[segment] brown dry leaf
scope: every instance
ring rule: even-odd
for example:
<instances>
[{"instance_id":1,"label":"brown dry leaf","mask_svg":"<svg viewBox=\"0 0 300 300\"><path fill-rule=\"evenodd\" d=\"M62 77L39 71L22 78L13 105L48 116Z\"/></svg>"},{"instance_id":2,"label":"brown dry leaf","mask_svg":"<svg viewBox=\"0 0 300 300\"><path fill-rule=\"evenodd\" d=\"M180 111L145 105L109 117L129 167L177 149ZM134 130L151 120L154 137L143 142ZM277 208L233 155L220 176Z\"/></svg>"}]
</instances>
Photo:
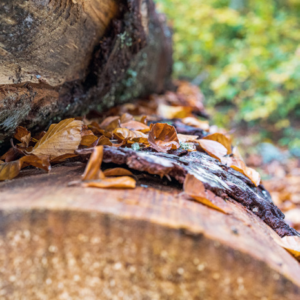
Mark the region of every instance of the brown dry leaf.
<instances>
[{"instance_id":1,"label":"brown dry leaf","mask_svg":"<svg viewBox=\"0 0 300 300\"><path fill-rule=\"evenodd\" d=\"M136 186L136 180L130 177L126 176L121 176L123 177L104 178L100 180L95 181L85 182L81 185L84 187L88 187L103 188L118 188L125 189L123 188L134 189Z\"/></svg>"},{"instance_id":2,"label":"brown dry leaf","mask_svg":"<svg viewBox=\"0 0 300 300\"><path fill-rule=\"evenodd\" d=\"M99 125L100 128L106 130L106 126L107 127L112 123L115 121L120 119L120 117L118 116L111 116L109 117L108 117L104 120Z\"/></svg>"},{"instance_id":3,"label":"brown dry leaf","mask_svg":"<svg viewBox=\"0 0 300 300\"><path fill-rule=\"evenodd\" d=\"M197 128L201 129L205 131L209 131L210 126L208 121L203 121L198 119L194 117L187 117L182 119L181 118L181 122L186 125Z\"/></svg>"},{"instance_id":4,"label":"brown dry leaf","mask_svg":"<svg viewBox=\"0 0 300 300\"><path fill-rule=\"evenodd\" d=\"M75 154L66 154L56 157L55 158L51 160L51 164L55 164L63 162L68 159L71 158L77 157L79 155Z\"/></svg>"},{"instance_id":5,"label":"brown dry leaf","mask_svg":"<svg viewBox=\"0 0 300 300\"><path fill-rule=\"evenodd\" d=\"M163 104L159 104L158 108L157 113L161 118L166 119L184 118L190 116L192 109L191 107L179 106L171 106Z\"/></svg>"},{"instance_id":6,"label":"brown dry leaf","mask_svg":"<svg viewBox=\"0 0 300 300\"><path fill-rule=\"evenodd\" d=\"M226 207L226 202L222 199L218 197L211 197L211 199L208 199L204 184L194 176L190 174L187 174L187 175L184 182L184 187L183 187L185 194L203 204L217 210L221 212L226 213L226 211L221 207Z\"/></svg>"},{"instance_id":7,"label":"brown dry leaf","mask_svg":"<svg viewBox=\"0 0 300 300\"><path fill-rule=\"evenodd\" d=\"M46 155L50 157L50 159L66 154L73 154L78 147L81 141L81 131L83 123L72 118L64 120L57 124L52 124L46 134L37 143L31 153L37 156Z\"/></svg>"},{"instance_id":8,"label":"brown dry leaf","mask_svg":"<svg viewBox=\"0 0 300 300\"><path fill-rule=\"evenodd\" d=\"M260 174L255 170L246 166L246 164L241 160L237 158L225 157L224 156L221 160L223 164L225 164L230 167L241 173L247 177L257 186L260 184Z\"/></svg>"},{"instance_id":9,"label":"brown dry leaf","mask_svg":"<svg viewBox=\"0 0 300 300\"><path fill-rule=\"evenodd\" d=\"M165 123L157 123L155 124L151 124L148 139L149 142L151 147L160 152L164 152L165 153L169 150L173 149L174 150L178 149L180 147L180 143L178 137L177 138L177 133L174 127Z\"/></svg>"},{"instance_id":10,"label":"brown dry leaf","mask_svg":"<svg viewBox=\"0 0 300 300\"><path fill-rule=\"evenodd\" d=\"M205 139L215 141L223 145L227 150L227 154L231 154L232 153L231 146L231 141L224 135L220 133L215 133L213 134L208 135L202 139Z\"/></svg>"},{"instance_id":11,"label":"brown dry leaf","mask_svg":"<svg viewBox=\"0 0 300 300\"><path fill-rule=\"evenodd\" d=\"M273 236L275 241L282 247L286 250L292 255L299 261L300 261L300 237L296 236L286 236L282 238L281 239L278 235L277 237Z\"/></svg>"},{"instance_id":12,"label":"brown dry leaf","mask_svg":"<svg viewBox=\"0 0 300 300\"><path fill-rule=\"evenodd\" d=\"M128 113L125 113L121 115L120 120L121 124L126 123L132 120L133 120L133 116L132 115Z\"/></svg>"},{"instance_id":13,"label":"brown dry leaf","mask_svg":"<svg viewBox=\"0 0 300 300\"><path fill-rule=\"evenodd\" d=\"M126 169L122 168L111 168L113 169L108 169L103 172L105 176L109 177L118 176L134 176L134 174L130 171Z\"/></svg>"},{"instance_id":14,"label":"brown dry leaf","mask_svg":"<svg viewBox=\"0 0 300 300\"><path fill-rule=\"evenodd\" d=\"M29 143L31 140L31 133L25 128L21 126L18 126L16 129L14 136L14 138L21 142L24 146L24 147L28 147Z\"/></svg>"},{"instance_id":15,"label":"brown dry leaf","mask_svg":"<svg viewBox=\"0 0 300 300\"><path fill-rule=\"evenodd\" d=\"M98 139L97 144L98 146L103 145L113 146L112 145L112 141L111 143L110 139L105 136L102 136Z\"/></svg>"},{"instance_id":16,"label":"brown dry leaf","mask_svg":"<svg viewBox=\"0 0 300 300\"><path fill-rule=\"evenodd\" d=\"M150 131L150 127L140 122L134 120L130 120L130 121L121 124L121 127L124 128L128 129L132 131L139 131L144 133L148 133Z\"/></svg>"},{"instance_id":17,"label":"brown dry leaf","mask_svg":"<svg viewBox=\"0 0 300 300\"><path fill-rule=\"evenodd\" d=\"M85 135L87 136L83 136L81 140L80 145L90 147L98 140L98 137L94 135Z\"/></svg>"},{"instance_id":18,"label":"brown dry leaf","mask_svg":"<svg viewBox=\"0 0 300 300\"><path fill-rule=\"evenodd\" d=\"M126 139L141 138L147 138L147 135L139 131L132 131L126 128L116 128L113 132L113 136L120 142Z\"/></svg>"},{"instance_id":19,"label":"brown dry leaf","mask_svg":"<svg viewBox=\"0 0 300 300\"><path fill-rule=\"evenodd\" d=\"M5 162L9 162L14 161L21 157L25 155L23 151L20 149L16 147L12 147L3 155L0 158L1 159L5 160Z\"/></svg>"},{"instance_id":20,"label":"brown dry leaf","mask_svg":"<svg viewBox=\"0 0 300 300\"><path fill-rule=\"evenodd\" d=\"M82 175L82 179L83 181L92 180L102 179L105 177L103 173L100 169L101 163L102 165L103 153L103 146L99 146L95 147L91 155L88 163L85 170L84 174Z\"/></svg>"},{"instance_id":21,"label":"brown dry leaf","mask_svg":"<svg viewBox=\"0 0 300 300\"><path fill-rule=\"evenodd\" d=\"M197 142L200 146L206 153L220 161L221 161L223 157L227 154L227 149L221 144L215 141L204 139L199 139L201 140L197 140Z\"/></svg>"},{"instance_id":22,"label":"brown dry leaf","mask_svg":"<svg viewBox=\"0 0 300 300\"><path fill-rule=\"evenodd\" d=\"M179 138L180 143L195 142L196 142L196 141L198 138L198 136L192 135L181 134L177 134L178 140Z\"/></svg>"},{"instance_id":23,"label":"brown dry leaf","mask_svg":"<svg viewBox=\"0 0 300 300\"><path fill-rule=\"evenodd\" d=\"M19 160L6 163L2 162L0 164L0 181L6 180L10 180L14 178L19 175L21 169L25 167L30 165L44 170L48 172L50 171L51 167L48 158L40 158L34 155L29 155L23 157Z\"/></svg>"}]
</instances>

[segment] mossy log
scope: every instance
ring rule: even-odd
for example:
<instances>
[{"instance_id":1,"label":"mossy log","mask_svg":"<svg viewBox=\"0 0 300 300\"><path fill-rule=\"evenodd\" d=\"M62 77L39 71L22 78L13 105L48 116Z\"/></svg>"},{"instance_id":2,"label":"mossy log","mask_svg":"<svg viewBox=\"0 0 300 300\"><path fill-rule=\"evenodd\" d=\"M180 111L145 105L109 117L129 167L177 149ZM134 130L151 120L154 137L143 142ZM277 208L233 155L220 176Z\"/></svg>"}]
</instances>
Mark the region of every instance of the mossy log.
<instances>
[{"instance_id":1,"label":"mossy log","mask_svg":"<svg viewBox=\"0 0 300 300\"><path fill-rule=\"evenodd\" d=\"M300 300L300 265L292 256L274 242L272 235L272 229L250 211L235 201L228 199L227 203L231 206L233 213L226 215L196 202L183 198L181 189L164 185L164 182L152 184L149 180L139 180L138 187L134 190L107 190L67 186L68 182L79 179L85 168L85 164L77 162L54 167L50 174L46 174L39 170L24 170L19 178L12 181L0 183L1 200L0 205L0 295L1 299L15 300L66 299L88 299L93 300L130 299L134 300L153 299L267 300Z\"/></svg>"},{"instance_id":2,"label":"mossy log","mask_svg":"<svg viewBox=\"0 0 300 300\"><path fill-rule=\"evenodd\" d=\"M11 136L17 126L21 125L33 130L42 130L51 123L69 116L81 115L92 109L101 110L137 97L163 91L169 83L172 63L171 35L165 24L164 16L156 13L154 4L152 0L35 0L2 0L0 4L0 145Z\"/></svg>"}]
</instances>

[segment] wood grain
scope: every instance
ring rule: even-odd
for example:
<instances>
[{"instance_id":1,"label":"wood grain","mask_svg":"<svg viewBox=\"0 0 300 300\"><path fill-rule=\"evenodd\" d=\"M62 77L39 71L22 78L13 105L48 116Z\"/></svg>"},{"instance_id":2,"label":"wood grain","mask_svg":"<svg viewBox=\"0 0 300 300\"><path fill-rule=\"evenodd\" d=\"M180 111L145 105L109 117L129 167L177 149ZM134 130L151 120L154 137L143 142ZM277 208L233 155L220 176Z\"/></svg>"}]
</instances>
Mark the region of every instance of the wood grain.
<instances>
[{"instance_id":1,"label":"wood grain","mask_svg":"<svg viewBox=\"0 0 300 300\"><path fill-rule=\"evenodd\" d=\"M89 188L67 187L68 182L79 179L84 169L84 163L71 163L54 167L49 175L37 170L24 170L18 179L0 183L0 245L0 275L1 283L0 294L3 299L181 299L222 299L271 300L300 299L300 264L273 241L271 229L253 214L240 205L232 201L227 202L230 207L230 214L226 215L183 197L180 189L145 180L140 182L136 190L105 190Z\"/></svg>"}]
</instances>

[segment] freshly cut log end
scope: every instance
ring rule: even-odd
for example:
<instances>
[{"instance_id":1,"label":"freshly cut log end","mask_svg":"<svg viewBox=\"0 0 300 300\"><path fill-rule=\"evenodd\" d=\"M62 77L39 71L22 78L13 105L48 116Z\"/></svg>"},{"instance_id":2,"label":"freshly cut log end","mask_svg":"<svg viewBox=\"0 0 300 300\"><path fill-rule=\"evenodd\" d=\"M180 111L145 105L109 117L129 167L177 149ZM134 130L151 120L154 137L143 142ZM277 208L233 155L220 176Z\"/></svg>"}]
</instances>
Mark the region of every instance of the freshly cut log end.
<instances>
[{"instance_id":1,"label":"freshly cut log end","mask_svg":"<svg viewBox=\"0 0 300 300\"><path fill-rule=\"evenodd\" d=\"M169 86L172 67L172 53L171 34L165 23L164 16L157 13L152 0L117 1L109 0L74 0L36 1L6 0L0 3L0 40L0 147L20 124L34 130L40 130L67 116L81 115L92 109L101 111L116 104L152 93L160 93Z\"/></svg>"},{"instance_id":2,"label":"freshly cut log end","mask_svg":"<svg viewBox=\"0 0 300 300\"><path fill-rule=\"evenodd\" d=\"M164 185L163 181L153 183L148 179L139 182L136 190L109 190L75 187L67 187L68 182L80 179L86 164L78 163L65 163L64 166L55 166L50 174L45 174L38 170L24 170L19 178L9 182L1 182L0 225L0 262L3 267L0 271L1 286L0 290L2 299L28 299L32 300L47 299L66 299L66 295L73 300L90 299L110 300L116 298L139 300L144 299L163 299L260 300L264 299L281 300L299 300L300 288L300 265L294 258L277 244L272 237L273 231L260 219L241 205L230 199L226 202L233 210L232 214L227 215L190 200L183 198L181 189Z\"/></svg>"}]
</instances>

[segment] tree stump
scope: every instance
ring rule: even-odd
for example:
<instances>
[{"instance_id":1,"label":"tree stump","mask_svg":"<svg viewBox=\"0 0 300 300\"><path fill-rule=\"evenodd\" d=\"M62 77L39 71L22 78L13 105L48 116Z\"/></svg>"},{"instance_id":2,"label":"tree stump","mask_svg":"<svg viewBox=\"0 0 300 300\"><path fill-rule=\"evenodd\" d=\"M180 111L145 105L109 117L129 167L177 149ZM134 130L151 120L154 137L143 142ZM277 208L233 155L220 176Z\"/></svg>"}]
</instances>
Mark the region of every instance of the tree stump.
<instances>
[{"instance_id":1,"label":"tree stump","mask_svg":"<svg viewBox=\"0 0 300 300\"><path fill-rule=\"evenodd\" d=\"M17 126L21 125L33 130L40 130L68 116L82 115L92 109L100 111L111 106L145 95L162 92L169 83L172 63L171 34L165 24L164 16L157 14L152 0L39 0L2 0L0 5L0 147L10 137Z\"/></svg>"},{"instance_id":2,"label":"tree stump","mask_svg":"<svg viewBox=\"0 0 300 300\"><path fill-rule=\"evenodd\" d=\"M135 190L108 190L67 186L68 182L79 179L85 168L85 164L78 162L55 166L49 175L37 170L24 170L18 179L0 183L1 200L0 204L1 216L0 221L1 299L74 299L205 299L294 300L300 298L300 265L294 258L274 242L271 229L251 212L238 203L229 199L227 203L232 207L232 213L227 215L198 203L185 199L177 187L140 180Z\"/></svg>"}]
</instances>

